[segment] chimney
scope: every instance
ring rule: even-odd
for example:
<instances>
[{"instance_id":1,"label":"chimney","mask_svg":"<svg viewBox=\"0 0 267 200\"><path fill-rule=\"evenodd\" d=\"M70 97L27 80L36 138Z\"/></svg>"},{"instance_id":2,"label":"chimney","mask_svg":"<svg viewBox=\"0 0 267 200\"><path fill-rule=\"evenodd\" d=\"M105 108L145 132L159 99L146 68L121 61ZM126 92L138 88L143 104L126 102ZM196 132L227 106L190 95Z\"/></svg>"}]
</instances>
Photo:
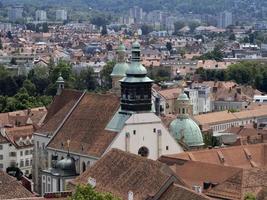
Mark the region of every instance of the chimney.
<instances>
[{"instance_id":1,"label":"chimney","mask_svg":"<svg viewBox=\"0 0 267 200\"><path fill-rule=\"evenodd\" d=\"M197 185L195 185L194 184L193 189L196 193L202 193L202 187Z\"/></svg>"},{"instance_id":2,"label":"chimney","mask_svg":"<svg viewBox=\"0 0 267 200\"><path fill-rule=\"evenodd\" d=\"M91 177L89 177L88 180L88 184L93 188L95 188L96 184L96 179L95 179Z\"/></svg>"},{"instance_id":3,"label":"chimney","mask_svg":"<svg viewBox=\"0 0 267 200\"><path fill-rule=\"evenodd\" d=\"M132 191L129 191L128 194L128 200L133 200L134 199L134 195Z\"/></svg>"}]
</instances>

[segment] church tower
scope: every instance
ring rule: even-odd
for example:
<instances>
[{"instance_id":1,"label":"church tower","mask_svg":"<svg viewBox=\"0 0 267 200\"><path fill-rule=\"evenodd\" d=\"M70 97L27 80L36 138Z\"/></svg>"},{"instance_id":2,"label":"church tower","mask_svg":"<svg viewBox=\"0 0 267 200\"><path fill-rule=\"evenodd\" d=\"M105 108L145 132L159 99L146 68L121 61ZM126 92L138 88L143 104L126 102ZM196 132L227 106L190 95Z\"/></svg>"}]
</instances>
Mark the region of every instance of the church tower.
<instances>
[{"instance_id":1,"label":"church tower","mask_svg":"<svg viewBox=\"0 0 267 200\"><path fill-rule=\"evenodd\" d=\"M121 80L121 109L125 111L130 111L134 112L143 111L151 111L152 106L151 95L151 89L153 81L148 77L147 76L147 71L145 67L141 64L140 59L140 44L136 40L132 45L132 54L131 63L127 71L126 72L126 77Z\"/></svg>"},{"instance_id":2,"label":"church tower","mask_svg":"<svg viewBox=\"0 0 267 200\"><path fill-rule=\"evenodd\" d=\"M126 62L126 49L124 45L121 41L119 46L117 50L117 64L115 65L111 74L112 80L112 91L117 94L120 95L121 90L120 86L120 82L119 82L122 78L126 76L126 72L129 67L129 66Z\"/></svg>"},{"instance_id":3,"label":"church tower","mask_svg":"<svg viewBox=\"0 0 267 200\"><path fill-rule=\"evenodd\" d=\"M64 80L62 76L61 77L61 72L56 82L58 86L56 95L61 95L62 92L64 88Z\"/></svg>"}]
</instances>

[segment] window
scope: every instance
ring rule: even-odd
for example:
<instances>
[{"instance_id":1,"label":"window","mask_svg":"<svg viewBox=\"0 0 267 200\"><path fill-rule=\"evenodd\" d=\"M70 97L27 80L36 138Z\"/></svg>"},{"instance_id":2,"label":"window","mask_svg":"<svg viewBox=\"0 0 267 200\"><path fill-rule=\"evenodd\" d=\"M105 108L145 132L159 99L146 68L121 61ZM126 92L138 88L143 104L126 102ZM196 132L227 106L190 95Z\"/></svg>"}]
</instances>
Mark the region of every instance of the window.
<instances>
[{"instance_id":1,"label":"window","mask_svg":"<svg viewBox=\"0 0 267 200\"><path fill-rule=\"evenodd\" d=\"M166 146L166 150L169 150L169 148L170 147Z\"/></svg>"},{"instance_id":2,"label":"window","mask_svg":"<svg viewBox=\"0 0 267 200\"><path fill-rule=\"evenodd\" d=\"M10 152L10 157L16 157L16 152Z\"/></svg>"},{"instance_id":3,"label":"window","mask_svg":"<svg viewBox=\"0 0 267 200\"><path fill-rule=\"evenodd\" d=\"M20 160L20 167L24 167L24 160Z\"/></svg>"},{"instance_id":4,"label":"window","mask_svg":"<svg viewBox=\"0 0 267 200\"><path fill-rule=\"evenodd\" d=\"M3 145L0 145L0 150L4 149L3 148Z\"/></svg>"},{"instance_id":5,"label":"window","mask_svg":"<svg viewBox=\"0 0 267 200\"><path fill-rule=\"evenodd\" d=\"M3 164L0 163L0 169L3 169Z\"/></svg>"},{"instance_id":6,"label":"window","mask_svg":"<svg viewBox=\"0 0 267 200\"><path fill-rule=\"evenodd\" d=\"M29 166L30 164L29 160L27 159L25 163L25 166Z\"/></svg>"},{"instance_id":7,"label":"window","mask_svg":"<svg viewBox=\"0 0 267 200\"><path fill-rule=\"evenodd\" d=\"M133 130L133 134L135 135L136 134L136 130Z\"/></svg>"},{"instance_id":8,"label":"window","mask_svg":"<svg viewBox=\"0 0 267 200\"><path fill-rule=\"evenodd\" d=\"M26 150L25 153L25 155L29 155L29 150Z\"/></svg>"},{"instance_id":9,"label":"window","mask_svg":"<svg viewBox=\"0 0 267 200\"><path fill-rule=\"evenodd\" d=\"M138 151L138 155L139 155L143 157L148 157L149 153L149 151L147 147L141 147Z\"/></svg>"},{"instance_id":10,"label":"window","mask_svg":"<svg viewBox=\"0 0 267 200\"><path fill-rule=\"evenodd\" d=\"M3 160L3 155L0 155L0 160Z\"/></svg>"},{"instance_id":11,"label":"window","mask_svg":"<svg viewBox=\"0 0 267 200\"><path fill-rule=\"evenodd\" d=\"M20 156L23 156L23 151L20 151Z\"/></svg>"},{"instance_id":12,"label":"window","mask_svg":"<svg viewBox=\"0 0 267 200\"><path fill-rule=\"evenodd\" d=\"M155 129L154 127L153 132L156 133L156 128Z\"/></svg>"},{"instance_id":13,"label":"window","mask_svg":"<svg viewBox=\"0 0 267 200\"><path fill-rule=\"evenodd\" d=\"M29 170L26 170L25 173L27 176L29 174Z\"/></svg>"}]
</instances>

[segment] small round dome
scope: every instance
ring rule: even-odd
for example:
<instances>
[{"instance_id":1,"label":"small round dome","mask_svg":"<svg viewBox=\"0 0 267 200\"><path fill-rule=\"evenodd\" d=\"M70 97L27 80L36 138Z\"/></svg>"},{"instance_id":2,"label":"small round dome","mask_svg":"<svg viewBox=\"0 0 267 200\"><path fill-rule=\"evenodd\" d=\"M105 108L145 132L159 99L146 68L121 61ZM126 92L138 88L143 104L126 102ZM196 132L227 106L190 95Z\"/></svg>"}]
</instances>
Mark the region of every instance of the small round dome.
<instances>
[{"instance_id":1,"label":"small round dome","mask_svg":"<svg viewBox=\"0 0 267 200\"><path fill-rule=\"evenodd\" d=\"M56 167L56 168L61 170L64 171L70 172L74 174L76 174L76 169L75 162L74 158L73 158L68 155L66 155L68 156L63 159L57 162Z\"/></svg>"},{"instance_id":2,"label":"small round dome","mask_svg":"<svg viewBox=\"0 0 267 200\"><path fill-rule=\"evenodd\" d=\"M170 125L170 131L173 136L178 140L181 140L190 147L204 146L203 137L201 131L199 127L192 119L188 118L178 118L174 120L173 120Z\"/></svg>"},{"instance_id":3,"label":"small round dome","mask_svg":"<svg viewBox=\"0 0 267 200\"><path fill-rule=\"evenodd\" d=\"M189 101L189 99L187 95L187 93L186 95L183 91L178 97L177 101L178 100L185 101Z\"/></svg>"},{"instance_id":4,"label":"small round dome","mask_svg":"<svg viewBox=\"0 0 267 200\"><path fill-rule=\"evenodd\" d=\"M123 77L126 76L126 71L128 70L129 66L127 63L117 63L114 67L112 72L111 75L112 76L119 76Z\"/></svg>"},{"instance_id":5,"label":"small round dome","mask_svg":"<svg viewBox=\"0 0 267 200\"><path fill-rule=\"evenodd\" d=\"M126 49L124 45L122 44L120 44L117 49L118 52L122 52L123 50L123 52L127 50Z\"/></svg>"},{"instance_id":6,"label":"small round dome","mask_svg":"<svg viewBox=\"0 0 267 200\"><path fill-rule=\"evenodd\" d=\"M57 83L63 83L64 81L64 80L61 74L60 74L57 80Z\"/></svg>"}]
</instances>

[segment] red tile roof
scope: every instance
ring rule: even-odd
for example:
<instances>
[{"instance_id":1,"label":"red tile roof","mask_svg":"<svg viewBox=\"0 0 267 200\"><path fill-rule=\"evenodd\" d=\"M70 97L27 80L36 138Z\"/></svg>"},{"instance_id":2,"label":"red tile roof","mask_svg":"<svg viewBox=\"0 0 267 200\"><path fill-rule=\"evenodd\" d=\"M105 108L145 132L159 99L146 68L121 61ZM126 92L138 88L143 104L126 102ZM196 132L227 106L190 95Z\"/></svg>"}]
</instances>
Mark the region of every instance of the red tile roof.
<instances>
[{"instance_id":1,"label":"red tile roof","mask_svg":"<svg viewBox=\"0 0 267 200\"><path fill-rule=\"evenodd\" d=\"M70 151L74 153L78 153L83 154L90 156L100 157L104 152L116 136L115 132L105 130L105 128L108 123L119 108L120 104L118 97L112 94L85 94L70 115L56 134L54 138L52 138L48 146L50 148L60 149L67 150L67 140L71 140L70 145Z\"/></svg>"},{"instance_id":2,"label":"red tile roof","mask_svg":"<svg viewBox=\"0 0 267 200\"><path fill-rule=\"evenodd\" d=\"M241 168L248 169L255 167L267 167L267 144L257 144L255 145L248 145L231 147L225 148L205 150L193 151L189 152L185 152L178 154L168 155L162 156L162 158L175 159L178 161L181 160L187 160L198 161L208 163Z\"/></svg>"},{"instance_id":3,"label":"red tile roof","mask_svg":"<svg viewBox=\"0 0 267 200\"><path fill-rule=\"evenodd\" d=\"M67 90L63 90L62 94L59 96L55 96L54 100L48 109L48 112L45 119L44 118L44 123L41 127L41 128L36 131L38 133L48 135L52 135L53 133L59 126L64 119L65 117L70 111L78 100L82 95L82 93L78 91Z\"/></svg>"},{"instance_id":4,"label":"red tile roof","mask_svg":"<svg viewBox=\"0 0 267 200\"><path fill-rule=\"evenodd\" d=\"M17 180L16 178L10 176L4 172L0 170L0 199L6 199L23 198L27 198L34 197L34 195L29 191L21 184Z\"/></svg>"},{"instance_id":5,"label":"red tile roof","mask_svg":"<svg viewBox=\"0 0 267 200\"><path fill-rule=\"evenodd\" d=\"M91 167L74 180L70 182L71 187L80 184L87 184L90 177L96 179L96 190L103 192L110 192L114 195L122 199L127 199L128 192L131 191L134 193L134 200L143 200L149 197L154 197L160 194L163 194L159 199L165 199L169 196L173 198L175 194L186 197L191 195L196 197L196 194L192 195L193 192L183 188L169 188L168 194L164 194L165 190L174 183L185 185L183 182L176 178L172 170L166 165L158 161L154 161L137 155L131 154L117 149L113 149L106 154ZM189 200L191 198L184 198Z\"/></svg>"},{"instance_id":6,"label":"red tile roof","mask_svg":"<svg viewBox=\"0 0 267 200\"><path fill-rule=\"evenodd\" d=\"M247 193L251 193L255 195L256 197L262 190L262 189L267 187L267 171L263 169L257 169L256 168L247 170L242 169L231 177L226 180L222 183L216 186L205 192L205 194L206 194L212 197L227 199L232 200L243 200L245 196Z\"/></svg>"}]
</instances>

